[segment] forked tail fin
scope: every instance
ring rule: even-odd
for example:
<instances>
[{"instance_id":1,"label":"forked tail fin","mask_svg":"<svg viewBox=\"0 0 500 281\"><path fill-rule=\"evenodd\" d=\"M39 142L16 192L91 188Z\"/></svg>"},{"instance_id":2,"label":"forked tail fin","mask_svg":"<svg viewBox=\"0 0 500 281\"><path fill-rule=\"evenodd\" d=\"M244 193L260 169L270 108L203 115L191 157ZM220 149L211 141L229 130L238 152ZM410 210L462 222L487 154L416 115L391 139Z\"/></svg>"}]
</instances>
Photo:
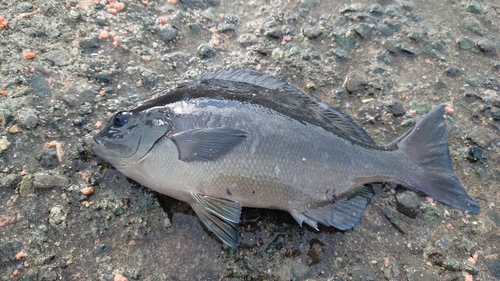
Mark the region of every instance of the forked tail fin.
<instances>
[{"instance_id":1,"label":"forked tail fin","mask_svg":"<svg viewBox=\"0 0 500 281\"><path fill-rule=\"evenodd\" d=\"M413 170L403 184L408 188L420 193L427 195L440 202L455 208L465 210L471 213L478 213L481 207L470 197L465 189L460 183L452 167L449 152L448 141L446 133L444 114L445 104L435 108L430 112L410 131L397 141L397 145L400 150L407 155L409 160L414 164Z\"/></svg>"}]
</instances>

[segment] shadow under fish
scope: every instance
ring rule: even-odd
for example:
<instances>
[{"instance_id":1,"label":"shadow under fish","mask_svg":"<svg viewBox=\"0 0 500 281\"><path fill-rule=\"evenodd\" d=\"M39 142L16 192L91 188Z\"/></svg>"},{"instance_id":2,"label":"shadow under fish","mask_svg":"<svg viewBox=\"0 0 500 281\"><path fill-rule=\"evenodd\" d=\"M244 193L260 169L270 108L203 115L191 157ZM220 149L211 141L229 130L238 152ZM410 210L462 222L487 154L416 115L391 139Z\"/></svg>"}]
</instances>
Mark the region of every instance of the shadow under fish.
<instances>
[{"instance_id":1,"label":"shadow under fish","mask_svg":"<svg viewBox=\"0 0 500 281\"><path fill-rule=\"evenodd\" d=\"M457 178L451 165L444 116L445 105L436 107L408 132L387 146L378 146L365 131L339 110L312 98L293 86L272 76L251 70L222 70L203 74L198 79L181 85L133 109L114 114L109 123L95 138L91 148L94 154L113 165L126 176L158 192L189 203L206 227L228 245L235 248L238 244L238 225L242 206L248 207L277 209L289 212L300 225L305 223L317 230L318 223L344 230L352 228L360 219L375 192L365 184L380 182L389 182L401 185L416 192L427 195L444 204L473 213L479 213L480 207L468 194Z\"/></svg>"}]
</instances>

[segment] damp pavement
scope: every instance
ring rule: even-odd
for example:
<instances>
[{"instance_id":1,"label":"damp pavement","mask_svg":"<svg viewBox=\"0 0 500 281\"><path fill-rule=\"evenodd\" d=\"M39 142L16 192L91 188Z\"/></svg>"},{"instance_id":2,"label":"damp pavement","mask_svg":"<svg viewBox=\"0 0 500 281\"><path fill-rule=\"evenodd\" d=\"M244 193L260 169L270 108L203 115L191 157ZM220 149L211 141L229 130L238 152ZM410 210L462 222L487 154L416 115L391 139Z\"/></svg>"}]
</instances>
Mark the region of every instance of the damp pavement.
<instances>
[{"instance_id":1,"label":"damp pavement","mask_svg":"<svg viewBox=\"0 0 500 281\"><path fill-rule=\"evenodd\" d=\"M0 280L436 280L500 280L500 153L500 4L493 0L403 1L346 1L292 0L288 1L168 0L120 1L91 0L71 1L0 1L0 254ZM244 209L240 226L240 244L237 250L230 249L204 229L188 205L153 192L128 179L88 152L92 137L115 111L131 107L178 83L190 80L203 72L223 68L251 68L279 77L347 113L380 144L389 143L405 132L435 105L448 103L447 125L453 165L459 179L482 208L478 215L469 215L400 188L393 192L381 185L374 186L377 194L357 226L346 232L324 227L317 231L306 226L302 228L286 213L270 210Z\"/></svg>"}]
</instances>

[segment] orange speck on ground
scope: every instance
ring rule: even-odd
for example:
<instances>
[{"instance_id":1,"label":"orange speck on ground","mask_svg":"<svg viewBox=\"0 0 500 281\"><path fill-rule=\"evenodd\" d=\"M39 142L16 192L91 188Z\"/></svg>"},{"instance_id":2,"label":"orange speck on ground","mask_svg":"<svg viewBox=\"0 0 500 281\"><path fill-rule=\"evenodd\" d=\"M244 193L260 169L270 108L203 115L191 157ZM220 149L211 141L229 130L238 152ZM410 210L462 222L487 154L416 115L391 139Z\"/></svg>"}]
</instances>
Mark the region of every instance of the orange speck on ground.
<instances>
[{"instance_id":1,"label":"orange speck on ground","mask_svg":"<svg viewBox=\"0 0 500 281\"><path fill-rule=\"evenodd\" d=\"M114 277L114 281L127 281L129 280L120 273L115 273Z\"/></svg>"},{"instance_id":2,"label":"orange speck on ground","mask_svg":"<svg viewBox=\"0 0 500 281\"><path fill-rule=\"evenodd\" d=\"M158 21L161 25L167 24L165 23L168 23L169 19L164 17L160 17L159 16Z\"/></svg>"},{"instance_id":3,"label":"orange speck on ground","mask_svg":"<svg viewBox=\"0 0 500 281\"><path fill-rule=\"evenodd\" d=\"M93 194L94 192L94 188L92 187L85 187L87 188L83 188L81 191L82 194L88 196Z\"/></svg>"},{"instance_id":4,"label":"orange speck on ground","mask_svg":"<svg viewBox=\"0 0 500 281\"><path fill-rule=\"evenodd\" d=\"M454 113L454 109L448 106L446 106L445 111L446 114L452 115Z\"/></svg>"},{"instance_id":5,"label":"orange speck on ground","mask_svg":"<svg viewBox=\"0 0 500 281\"><path fill-rule=\"evenodd\" d=\"M12 274L14 276L16 276L20 273L19 272L18 270L14 270Z\"/></svg>"},{"instance_id":6,"label":"orange speck on ground","mask_svg":"<svg viewBox=\"0 0 500 281\"><path fill-rule=\"evenodd\" d=\"M17 16L16 15L16 19L21 20L21 19L30 17L30 16L35 14L41 11L40 7L39 9L38 7L35 11L27 13L22 13Z\"/></svg>"},{"instance_id":7,"label":"orange speck on ground","mask_svg":"<svg viewBox=\"0 0 500 281\"><path fill-rule=\"evenodd\" d=\"M287 42L292 40L292 36L290 35L286 35L284 36L283 36L282 40L281 45L286 45Z\"/></svg>"},{"instance_id":8,"label":"orange speck on ground","mask_svg":"<svg viewBox=\"0 0 500 281\"><path fill-rule=\"evenodd\" d=\"M27 51L26 53L25 51L24 58L27 59L33 59L36 55L36 53L31 51Z\"/></svg>"},{"instance_id":9,"label":"orange speck on ground","mask_svg":"<svg viewBox=\"0 0 500 281\"><path fill-rule=\"evenodd\" d=\"M23 251L18 252L15 256L15 259L18 260L20 260L28 256L29 255L25 252Z\"/></svg>"},{"instance_id":10,"label":"orange speck on ground","mask_svg":"<svg viewBox=\"0 0 500 281\"><path fill-rule=\"evenodd\" d=\"M465 281L473 281L473 275L465 271L463 272L464 280Z\"/></svg>"},{"instance_id":11,"label":"orange speck on ground","mask_svg":"<svg viewBox=\"0 0 500 281\"><path fill-rule=\"evenodd\" d=\"M115 2L115 7L113 8L115 8L119 11L124 10L125 8L125 3L121 2Z\"/></svg>"},{"instance_id":12,"label":"orange speck on ground","mask_svg":"<svg viewBox=\"0 0 500 281\"><path fill-rule=\"evenodd\" d=\"M103 30L99 33L98 38L99 39L108 39L109 37L109 32L107 30Z\"/></svg>"},{"instance_id":13,"label":"orange speck on ground","mask_svg":"<svg viewBox=\"0 0 500 281\"><path fill-rule=\"evenodd\" d=\"M124 10L125 8L125 3L121 2L109 1L109 0L107 1L111 4L106 5L106 11L111 14L115 15L120 11Z\"/></svg>"},{"instance_id":14,"label":"orange speck on ground","mask_svg":"<svg viewBox=\"0 0 500 281\"><path fill-rule=\"evenodd\" d=\"M143 85L143 84L142 80L140 80L136 82L136 86L138 87L142 87Z\"/></svg>"},{"instance_id":15,"label":"orange speck on ground","mask_svg":"<svg viewBox=\"0 0 500 281\"><path fill-rule=\"evenodd\" d=\"M102 97L104 97L106 93L104 92L106 91L103 90L99 91L99 95Z\"/></svg>"},{"instance_id":16,"label":"orange speck on ground","mask_svg":"<svg viewBox=\"0 0 500 281\"><path fill-rule=\"evenodd\" d=\"M168 3L172 5L174 5L178 3L178 0L169 0Z\"/></svg>"},{"instance_id":17,"label":"orange speck on ground","mask_svg":"<svg viewBox=\"0 0 500 281\"><path fill-rule=\"evenodd\" d=\"M8 96L8 94L6 90L7 89L3 89L1 92L2 96Z\"/></svg>"},{"instance_id":18,"label":"orange speck on ground","mask_svg":"<svg viewBox=\"0 0 500 281\"><path fill-rule=\"evenodd\" d=\"M102 122L98 121L99 122L96 122L94 126L96 129L100 129L102 126Z\"/></svg>"},{"instance_id":19,"label":"orange speck on ground","mask_svg":"<svg viewBox=\"0 0 500 281\"><path fill-rule=\"evenodd\" d=\"M479 256L477 252L473 254L472 257L477 263L477 261Z\"/></svg>"},{"instance_id":20,"label":"orange speck on ground","mask_svg":"<svg viewBox=\"0 0 500 281\"><path fill-rule=\"evenodd\" d=\"M8 22L4 17L0 16L0 29L4 28L7 29L8 27Z\"/></svg>"},{"instance_id":21,"label":"orange speck on ground","mask_svg":"<svg viewBox=\"0 0 500 281\"><path fill-rule=\"evenodd\" d=\"M62 157L64 154L62 150L62 144L60 142L54 141L52 141L45 144L44 147L45 148L55 147L56 148L56 152L57 156L59 162L62 162Z\"/></svg>"}]
</instances>

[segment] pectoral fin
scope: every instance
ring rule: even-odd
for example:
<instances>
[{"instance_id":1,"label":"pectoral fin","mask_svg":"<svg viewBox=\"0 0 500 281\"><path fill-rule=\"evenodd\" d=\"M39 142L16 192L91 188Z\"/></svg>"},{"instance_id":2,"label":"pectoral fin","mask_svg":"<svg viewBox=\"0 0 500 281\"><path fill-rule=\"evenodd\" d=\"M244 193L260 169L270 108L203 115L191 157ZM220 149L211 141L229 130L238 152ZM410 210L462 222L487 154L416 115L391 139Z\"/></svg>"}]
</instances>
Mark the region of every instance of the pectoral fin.
<instances>
[{"instance_id":1,"label":"pectoral fin","mask_svg":"<svg viewBox=\"0 0 500 281\"><path fill-rule=\"evenodd\" d=\"M195 193L191 193L191 197L196 201L191 206L205 226L226 244L233 248L236 248L238 243L238 225L242 207L239 202L203 195Z\"/></svg>"},{"instance_id":2,"label":"pectoral fin","mask_svg":"<svg viewBox=\"0 0 500 281\"><path fill-rule=\"evenodd\" d=\"M195 161L209 161L214 160L231 151L235 147L245 140L248 135L248 132L238 129L224 128L211 128L209 129L203 129L186 131L175 135L171 138L178 148L179 155L179 159L186 162Z\"/></svg>"},{"instance_id":3,"label":"pectoral fin","mask_svg":"<svg viewBox=\"0 0 500 281\"><path fill-rule=\"evenodd\" d=\"M300 225L304 222L317 230L317 223L320 223L326 226L333 226L341 230L346 230L352 228L360 219L370 201L374 194L373 190L368 187L364 186L351 193L339 199L335 202L331 204L313 209L310 209L301 213L292 213L292 215Z\"/></svg>"}]
</instances>

